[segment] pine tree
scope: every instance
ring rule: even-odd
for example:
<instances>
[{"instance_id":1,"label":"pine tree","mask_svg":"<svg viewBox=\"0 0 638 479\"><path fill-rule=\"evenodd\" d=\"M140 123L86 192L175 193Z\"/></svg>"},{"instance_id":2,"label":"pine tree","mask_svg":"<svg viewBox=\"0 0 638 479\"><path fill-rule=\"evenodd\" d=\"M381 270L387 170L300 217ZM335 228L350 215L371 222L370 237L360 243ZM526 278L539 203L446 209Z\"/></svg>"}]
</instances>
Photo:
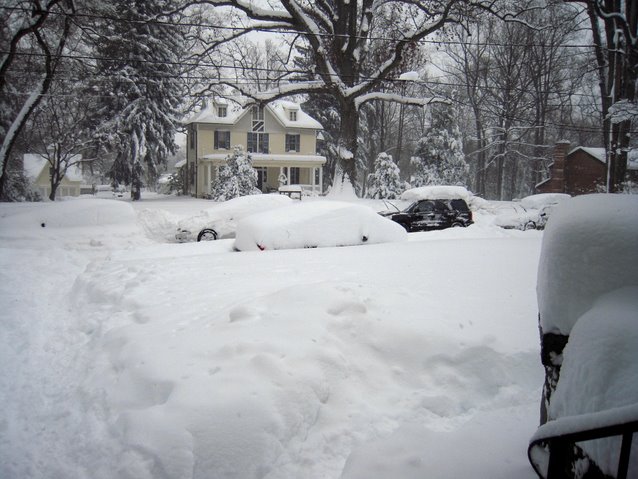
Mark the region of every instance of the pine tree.
<instances>
[{"instance_id":1,"label":"pine tree","mask_svg":"<svg viewBox=\"0 0 638 479\"><path fill-rule=\"evenodd\" d=\"M394 162L391 156L386 153L382 152L377 157L374 163L374 173L370 174L368 178L368 195L370 198L387 199L397 199L404 190L403 184L400 179L400 172L399 168Z\"/></svg>"},{"instance_id":2,"label":"pine tree","mask_svg":"<svg viewBox=\"0 0 638 479\"><path fill-rule=\"evenodd\" d=\"M181 84L175 71L183 50L183 35L181 29L154 20L163 10L170 8L170 2L158 0L114 0L111 4L113 9L108 16L126 20L111 21L104 25L97 51L100 60L98 66L108 80L106 88L108 93L101 103L99 113L103 120L102 137L107 149L115 152L115 161L111 173L114 183L131 184L132 199L139 199L144 180L144 172L153 181L158 175L160 166L165 164L169 155L175 153L177 146L175 142L176 120L181 99Z\"/></svg>"},{"instance_id":3,"label":"pine tree","mask_svg":"<svg viewBox=\"0 0 638 479\"><path fill-rule=\"evenodd\" d=\"M431 126L423 138L419 140L415 155L411 160L413 171L410 181L412 187L416 187L434 184L451 185L466 185L469 167L465 160L463 149L461 133L459 129L455 124L449 107L433 109Z\"/></svg>"},{"instance_id":4,"label":"pine tree","mask_svg":"<svg viewBox=\"0 0 638 479\"><path fill-rule=\"evenodd\" d=\"M216 178L212 183L211 192L212 199L219 201L225 201L237 197L260 193L257 187L257 174L252 165L252 160L250 155L245 155L241 146L234 146L232 154L227 156L226 160L226 164L219 168L218 174Z\"/></svg>"}]
</instances>

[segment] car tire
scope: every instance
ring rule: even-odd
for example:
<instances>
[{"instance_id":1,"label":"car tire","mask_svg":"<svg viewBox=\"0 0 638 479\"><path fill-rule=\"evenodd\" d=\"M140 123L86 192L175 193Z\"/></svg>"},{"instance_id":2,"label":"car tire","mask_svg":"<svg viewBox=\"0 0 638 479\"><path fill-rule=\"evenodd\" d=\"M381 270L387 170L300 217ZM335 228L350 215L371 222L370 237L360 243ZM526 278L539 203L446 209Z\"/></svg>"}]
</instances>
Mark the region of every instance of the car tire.
<instances>
[{"instance_id":1,"label":"car tire","mask_svg":"<svg viewBox=\"0 0 638 479\"><path fill-rule=\"evenodd\" d=\"M456 227L462 227L465 225L462 223L457 221L452 223L451 227L455 228Z\"/></svg>"},{"instance_id":2,"label":"car tire","mask_svg":"<svg viewBox=\"0 0 638 479\"><path fill-rule=\"evenodd\" d=\"M215 230L209 228L205 228L200 231L197 237L197 242L204 241L213 241L217 239L218 235Z\"/></svg>"},{"instance_id":3,"label":"car tire","mask_svg":"<svg viewBox=\"0 0 638 479\"><path fill-rule=\"evenodd\" d=\"M536 229L536 223L532 221L529 221L524 225L523 230L528 231L526 230L531 230Z\"/></svg>"}]
</instances>

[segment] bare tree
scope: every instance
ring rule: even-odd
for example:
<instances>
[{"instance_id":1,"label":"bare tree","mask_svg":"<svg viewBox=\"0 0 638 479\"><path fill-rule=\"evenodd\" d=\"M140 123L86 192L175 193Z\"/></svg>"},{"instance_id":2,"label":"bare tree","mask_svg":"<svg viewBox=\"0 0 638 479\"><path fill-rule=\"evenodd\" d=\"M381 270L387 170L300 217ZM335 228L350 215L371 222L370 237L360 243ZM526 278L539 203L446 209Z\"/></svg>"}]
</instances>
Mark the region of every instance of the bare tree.
<instances>
[{"instance_id":1,"label":"bare tree","mask_svg":"<svg viewBox=\"0 0 638 479\"><path fill-rule=\"evenodd\" d=\"M589 18L595 51L602 104L603 128L603 139L607 154L607 191L612 192L619 191L624 180L627 167L627 152L631 143L631 125L638 117L638 108L636 107L638 80L638 3L634 1L606 0L565 0L571 3L577 3L583 5Z\"/></svg>"},{"instance_id":2,"label":"bare tree","mask_svg":"<svg viewBox=\"0 0 638 479\"><path fill-rule=\"evenodd\" d=\"M0 146L0 198L3 198L9 161L17 140L34 111L51 86L68 38L70 34L73 19L76 12L74 0L51 0L44 2L36 0L14 2L13 8L3 10L3 27L2 35L3 45L0 62L0 130L2 134L2 142ZM33 64L37 65L33 75L34 81L30 82L11 80L15 69L19 69L25 57L29 57ZM25 44L30 47L25 50Z\"/></svg>"},{"instance_id":3,"label":"bare tree","mask_svg":"<svg viewBox=\"0 0 638 479\"><path fill-rule=\"evenodd\" d=\"M421 1L407 2L396 0L377 2L370 0L351 1L301 0L280 0L275 8L266 9L240 0L205 0L194 3L229 7L251 25L239 32L233 29L226 37L230 40L237 38L239 34L257 30L266 30L294 35L294 42L303 42L311 51L315 62L314 81L282 83L276 88L263 92L252 91L239 85L233 85L243 94L258 102L265 102L300 93L328 93L337 101L341 119L337 143L340 170L354 182L357 176L356 162L359 110L364 103L377 99L424 106L444 99L438 97L416 98L401 96L399 91L387 92L380 87L387 79L396 78L406 54L422 40L440 31L447 25L461 22L472 8L495 3L467 0ZM375 25L394 11L402 11L403 18L410 19L401 28L389 29L374 36ZM373 44L383 42L381 62L368 70L367 56Z\"/></svg>"},{"instance_id":4,"label":"bare tree","mask_svg":"<svg viewBox=\"0 0 638 479\"><path fill-rule=\"evenodd\" d=\"M49 200L55 200L57 189L68 172L74 168L82 169L96 159L86 157L96 151L95 141L91 131L91 119L95 105L90 96L81 95L78 87L71 82L56 82L45 99L41 103L32 121L31 148L47 159L49 165L51 190Z\"/></svg>"}]
</instances>

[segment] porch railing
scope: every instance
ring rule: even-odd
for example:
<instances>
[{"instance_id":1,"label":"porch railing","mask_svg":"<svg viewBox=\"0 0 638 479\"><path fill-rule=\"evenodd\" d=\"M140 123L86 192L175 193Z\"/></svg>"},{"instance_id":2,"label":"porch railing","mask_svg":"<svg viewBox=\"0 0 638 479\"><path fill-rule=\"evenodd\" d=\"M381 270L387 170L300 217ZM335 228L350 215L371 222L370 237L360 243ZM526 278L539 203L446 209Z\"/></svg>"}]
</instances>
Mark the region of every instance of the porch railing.
<instances>
[{"instance_id":1,"label":"porch railing","mask_svg":"<svg viewBox=\"0 0 638 479\"><path fill-rule=\"evenodd\" d=\"M550 421L540 427L532 438L528 450L528 457L531 464L538 476L543 479L556 479L569 477L566 473L570 466L570 461L574 456L569 449L581 442L621 436L621 442L617 470L613 477L617 479L627 479L630 462L632 441L634 433L638 432L638 404L582 415L565 417ZM638 471L632 471L635 475Z\"/></svg>"}]
</instances>

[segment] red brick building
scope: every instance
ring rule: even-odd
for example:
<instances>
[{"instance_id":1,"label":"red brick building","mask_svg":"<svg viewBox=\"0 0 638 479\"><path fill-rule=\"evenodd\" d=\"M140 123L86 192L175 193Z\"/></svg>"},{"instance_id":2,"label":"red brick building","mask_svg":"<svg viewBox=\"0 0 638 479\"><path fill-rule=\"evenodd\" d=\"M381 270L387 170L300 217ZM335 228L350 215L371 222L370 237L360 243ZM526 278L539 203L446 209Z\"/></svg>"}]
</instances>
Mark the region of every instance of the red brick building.
<instances>
[{"instance_id":1,"label":"red brick building","mask_svg":"<svg viewBox=\"0 0 638 479\"><path fill-rule=\"evenodd\" d=\"M553 162L549 165L550 177L537 185L536 190L540 193L566 193L572 196L602 191L606 183L606 153L605 148L579 147L569 150L570 142L558 142L554 149ZM636 165L629 161L628 166L631 176L635 176Z\"/></svg>"}]
</instances>

